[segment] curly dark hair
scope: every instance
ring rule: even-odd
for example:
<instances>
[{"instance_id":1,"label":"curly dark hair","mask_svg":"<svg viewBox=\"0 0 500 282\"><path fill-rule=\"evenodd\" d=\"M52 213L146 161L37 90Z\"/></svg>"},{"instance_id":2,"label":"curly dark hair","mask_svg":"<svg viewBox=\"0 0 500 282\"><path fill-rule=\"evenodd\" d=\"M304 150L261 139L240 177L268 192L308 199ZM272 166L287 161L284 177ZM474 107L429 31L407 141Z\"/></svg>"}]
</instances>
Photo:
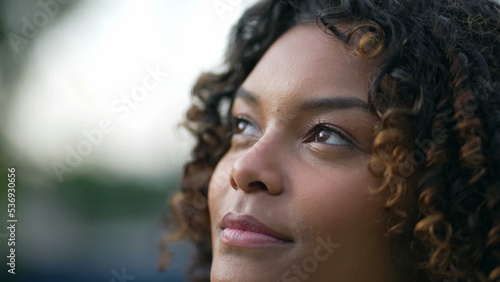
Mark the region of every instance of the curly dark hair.
<instances>
[{"instance_id":1,"label":"curly dark hair","mask_svg":"<svg viewBox=\"0 0 500 282\"><path fill-rule=\"evenodd\" d=\"M207 202L208 184L215 166L230 146L231 129L226 120L235 93L272 43L290 28L301 23L314 22L326 32L348 43L356 38L352 54L360 60L377 59L380 63L372 81L368 95L370 108L380 119L374 129L375 137L369 167L372 174L383 179L383 184L374 192L386 194L385 208L393 215L388 223L387 235L393 240L394 258L396 262L412 269L417 281L500 281L500 5L488 0L275 0L263 0L248 9L233 28L225 60L225 70L220 73L203 73L192 90L193 103L187 114L186 126L197 139L191 161L186 164L180 189L171 202L175 233L165 238L162 246L164 253L161 264L165 266L168 256L164 245L187 236L196 246L196 258L190 270L192 281L208 281L212 255L209 212ZM339 25L351 27L346 31L338 30Z\"/></svg>"}]
</instances>

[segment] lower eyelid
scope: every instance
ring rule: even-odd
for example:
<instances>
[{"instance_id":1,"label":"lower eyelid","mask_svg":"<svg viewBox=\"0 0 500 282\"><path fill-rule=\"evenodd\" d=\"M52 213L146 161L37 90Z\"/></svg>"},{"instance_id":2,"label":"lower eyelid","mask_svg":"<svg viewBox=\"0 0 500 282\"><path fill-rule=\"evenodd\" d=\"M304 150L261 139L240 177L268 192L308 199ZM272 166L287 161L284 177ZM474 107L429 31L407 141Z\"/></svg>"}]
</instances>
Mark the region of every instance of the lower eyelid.
<instances>
[{"instance_id":1,"label":"lower eyelid","mask_svg":"<svg viewBox=\"0 0 500 282\"><path fill-rule=\"evenodd\" d=\"M253 146L258 139L254 136L250 135L246 135L238 134L237 135L233 135L231 138L231 149L234 150L242 150L250 147Z\"/></svg>"}]
</instances>

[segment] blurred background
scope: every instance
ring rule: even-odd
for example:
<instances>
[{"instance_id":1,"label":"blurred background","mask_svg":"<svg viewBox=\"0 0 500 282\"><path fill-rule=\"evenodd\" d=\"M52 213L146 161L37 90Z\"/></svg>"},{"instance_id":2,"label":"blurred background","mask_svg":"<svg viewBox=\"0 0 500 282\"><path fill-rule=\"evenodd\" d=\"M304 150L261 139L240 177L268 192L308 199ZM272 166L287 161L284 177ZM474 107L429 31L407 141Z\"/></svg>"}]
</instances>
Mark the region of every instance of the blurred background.
<instances>
[{"instance_id":1,"label":"blurred background","mask_svg":"<svg viewBox=\"0 0 500 282\"><path fill-rule=\"evenodd\" d=\"M158 272L159 241L166 233L163 226L168 200L178 184L183 163L189 159L189 150L194 140L178 126L188 106L190 89L199 72L220 68L230 27L254 0L123 0L119 1L83 0L1 0L0 5L0 148L1 185L0 202L0 249L1 281L184 281L183 276L192 248L187 242L179 242L170 249L176 253L166 272ZM10 166L16 168L16 275L8 274L7 185L7 170Z\"/></svg>"}]
</instances>

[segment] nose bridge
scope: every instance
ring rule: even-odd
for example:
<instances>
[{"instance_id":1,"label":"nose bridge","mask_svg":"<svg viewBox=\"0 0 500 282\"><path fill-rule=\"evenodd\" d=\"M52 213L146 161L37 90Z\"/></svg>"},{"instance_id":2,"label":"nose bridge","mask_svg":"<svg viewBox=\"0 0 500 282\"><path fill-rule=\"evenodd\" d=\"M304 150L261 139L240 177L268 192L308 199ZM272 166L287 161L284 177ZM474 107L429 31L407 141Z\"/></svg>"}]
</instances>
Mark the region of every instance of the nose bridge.
<instances>
[{"instance_id":1,"label":"nose bridge","mask_svg":"<svg viewBox=\"0 0 500 282\"><path fill-rule=\"evenodd\" d=\"M236 189L241 189L248 193L255 190L266 190L272 194L280 194L283 190L283 180L282 167L284 159L281 153L281 149L279 145L279 139L268 134L261 137L252 147L241 153L234 162L231 172L231 186Z\"/></svg>"}]
</instances>

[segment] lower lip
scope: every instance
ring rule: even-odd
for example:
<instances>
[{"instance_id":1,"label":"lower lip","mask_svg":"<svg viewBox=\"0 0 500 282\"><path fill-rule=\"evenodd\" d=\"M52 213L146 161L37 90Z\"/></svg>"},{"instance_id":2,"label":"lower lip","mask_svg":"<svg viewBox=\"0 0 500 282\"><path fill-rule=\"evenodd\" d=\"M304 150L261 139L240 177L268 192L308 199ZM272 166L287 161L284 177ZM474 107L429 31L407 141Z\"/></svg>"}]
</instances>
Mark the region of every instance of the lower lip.
<instances>
[{"instance_id":1,"label":"lower lip","mask_svg":"<svg viewBox=\"0 0 500 282\"><path fill-rule=\"evenodd\" d=\"M289 243L282 240L268 235L242 230L236 229L226 228L222 230L220 238L223 243L230 245L245 247L261 247L283 245Z\"/></svg>"}]
</instances>

